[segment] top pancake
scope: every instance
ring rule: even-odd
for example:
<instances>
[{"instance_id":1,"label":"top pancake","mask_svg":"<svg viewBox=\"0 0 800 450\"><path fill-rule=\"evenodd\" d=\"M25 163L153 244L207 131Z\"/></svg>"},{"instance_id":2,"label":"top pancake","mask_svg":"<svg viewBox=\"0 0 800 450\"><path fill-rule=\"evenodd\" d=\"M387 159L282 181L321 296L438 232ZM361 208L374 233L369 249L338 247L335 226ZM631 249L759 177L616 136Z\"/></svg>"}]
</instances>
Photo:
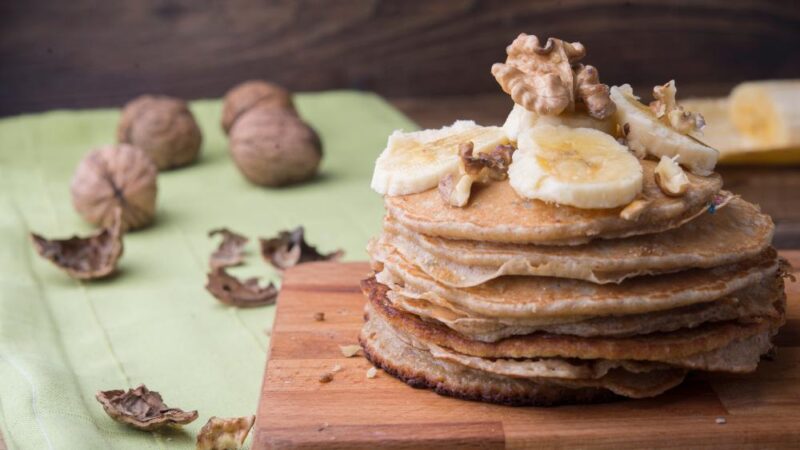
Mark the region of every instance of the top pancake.
<instances>
[{"instance_id":1,"label":"top pancake","mask_svg":"<svg viewBox=\"0 0 800 450\"><path fill-rule=\"evenodd\" d=\"M468 205L462 209L445 204L436 189L410 195L385 198L385 206L389 215L402 225L419 233L453 239L547 245L575 245L585 243L596 238L616 238L660 232L680 226L702 213L714 199L722 187L721 177L717 173L705 178L687 173L690 183L687 193L680 197L667 197L654 182L655 161L641 161L643 169L643 190L639 198L652 202L636 220L626 220L620 217L621 208L594 210L583 209L520 198L505 180L474 187Z\"/></svg>"}]
</instances>

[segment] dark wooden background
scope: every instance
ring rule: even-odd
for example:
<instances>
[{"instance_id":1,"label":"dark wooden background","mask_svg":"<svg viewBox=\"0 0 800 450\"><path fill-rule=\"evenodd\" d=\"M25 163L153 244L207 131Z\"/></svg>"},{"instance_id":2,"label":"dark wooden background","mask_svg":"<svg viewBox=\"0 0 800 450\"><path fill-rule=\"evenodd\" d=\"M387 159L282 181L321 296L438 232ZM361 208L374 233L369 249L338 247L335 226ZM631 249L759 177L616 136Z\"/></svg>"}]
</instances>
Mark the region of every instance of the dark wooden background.
<instances>
[{"instance_id":1,"label":"dark wooden background","mask_svg":"<svg viewBox=\"0 0 800 450\"><path fill-rule=\"evenodd\" d=\"M800 2L795 1L718 0L712 1L593 1L415 0L307 0L303 1L231 0L127 0L3 0L0 4L0 116L63 107L115 106L140 93L166 93L185 98L218 97L234 84L248 78L268 78L297 91L348 88L372 90L389 97L405 97L466 95L498 91L488 69L492 63L504 59L504 48L520 31L581 41L589 48L588 61L599 67L603 80L609 83L629 82L644 88L676 77L683 94L717 94L726 92L735 82L754 78L800 77Z\"/></svg>"}]
</instances>

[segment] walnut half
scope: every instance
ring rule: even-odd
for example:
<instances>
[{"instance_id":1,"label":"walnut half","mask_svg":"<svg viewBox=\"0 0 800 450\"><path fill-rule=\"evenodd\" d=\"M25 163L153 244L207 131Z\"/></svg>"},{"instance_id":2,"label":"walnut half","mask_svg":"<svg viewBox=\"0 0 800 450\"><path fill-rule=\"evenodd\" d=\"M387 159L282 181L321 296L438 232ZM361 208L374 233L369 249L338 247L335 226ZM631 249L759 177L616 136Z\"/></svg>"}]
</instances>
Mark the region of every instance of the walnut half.
<instances>
[{"instance_id":1,"label":"walnut half","mask_svg":"<svg viewBox=\"0 0 800 450\"><path fill-rule=\"evenodd\" d=\"M586 48L579 42L568 42L553 38L549 38L543 47L537 36L522 33L507 48L507 58L505 63L497 63L492 66L492 73L504 91L510 95L514 102L539 115L557 115L565 111L571 111L575 109L576 100L582 102L591 116L600 119L608 118L615 110L615 106L609 97L609 88L599 82L597 70L591 66L584 66L577 63L586 55Z\"/></svg>"}]
</instances>

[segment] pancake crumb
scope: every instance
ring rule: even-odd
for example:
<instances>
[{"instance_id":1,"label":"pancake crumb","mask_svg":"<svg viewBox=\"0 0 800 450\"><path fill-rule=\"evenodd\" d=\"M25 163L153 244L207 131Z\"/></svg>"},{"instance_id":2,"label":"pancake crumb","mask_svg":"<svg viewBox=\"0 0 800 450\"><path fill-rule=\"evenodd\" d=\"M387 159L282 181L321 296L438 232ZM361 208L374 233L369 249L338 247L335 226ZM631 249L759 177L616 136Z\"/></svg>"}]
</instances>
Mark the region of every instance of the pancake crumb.
<instances>
[{"instance_id":1,"label":"pancake crumb","mask_svg":"<svg viewBox=\"0 0 800 450\"><path fill-rule=\"evenodd\" d=\"M352 357L356 355L361 349L360 345L355 344L357 345L351 345L339 346L342 354L346 357Z\"/></svg>"},{"instance_id":2,"label":"pancake crumb","mask_svg":"<svg viewBox=\"0 0 800 450\"><path fill-rule=\"evenodd\" d=\"M318 381L321 383L328 383L332 381L333 379L333 374L330 372L326 372L320 376Z\"/></svg>"},{"instance_id":3,"label":"pancake crumb","mask_svg":"<svg viewBox=\"0 0 800 450\"><path fill-rule=\"evenodd\" d=\"M334 373L337 373L344 369L342 367L342 366L338 364L334 365L331 371Z\"/></svg>"},{"instance_id":4,"label":"pancake crumb","mask_svg":"<svg viewBox=\"0 0 800 450\"><path fill-rule=\"evenodd\" d=\"M377 368L373 366L368 369L366 373L366 377L369 379L372 379L376 377L377 375Z\"/></svg>"},{"instance_id":5,"label":"pancake crumb","mask_svg":"<svg viewBox=\"0 0 800 450\"><path fill-rule=\"evenodd\" d=\"M325 320L325 316L324 312L316 312L313 317L314 317L314 320L320 322Z\"/></svg>"},{"instance_id":6,"label":"pancake crumb","mask_svg":"<svg viewBox=\"0 0 800 450\"><path fill-rule=\"evenodd\" d=\"M726 424L727 422L727 420L723 417L717 417L715 420L716 424Z\"/></svg>"}]
</instances>

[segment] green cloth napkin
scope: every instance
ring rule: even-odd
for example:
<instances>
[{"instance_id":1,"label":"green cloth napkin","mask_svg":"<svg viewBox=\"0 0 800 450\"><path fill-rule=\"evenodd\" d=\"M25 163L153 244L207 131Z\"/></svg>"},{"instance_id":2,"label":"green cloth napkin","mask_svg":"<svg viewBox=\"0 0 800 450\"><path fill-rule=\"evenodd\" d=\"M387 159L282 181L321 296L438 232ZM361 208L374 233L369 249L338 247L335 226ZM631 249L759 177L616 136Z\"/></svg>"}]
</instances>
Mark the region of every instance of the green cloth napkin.
<instances>
[{"instance_id":1,"label":"green cloth napkin","mask_svg":"<svg viewBox=\"0 0 800 450\"><path fill-rule=\"evenodd\" d=\"M381 197L368 189L373 163L393 129L414 129L415 125L377 96L354 91L296 95L296 103L301 115L321 134L325 156L318 179L295 187L268 189L251 185L238 173L227 152L227 142L220 128L221 101L201 100L190 104L203 132L202 156L195 165L158 175L158 217L154 226L125 236L119 275L107 281L78 282L35 254L27 235L32 230L51 238L87 233L93 230L73 211L68 188L74 168L87 150L113 142L118 118L117 110L59 111L0 120L0 391L0 427L8 449L193 449L197 432L210 416L232 417L255 414L267 353L275 306L247 310L225 307L204 290L208 256L218 242L206 236L211 228L226 226L250 236L246 266L232 271L238 275L259 275L278 282L279 276L258 256L257 238L303 224L307 239L324 251L344 248L346 260L364 260L367 239L378 232L382 213ZM109 418L93 397L98 390L134 387L141 383L162 394L167 405L199 411L199 419L181 431L160 434L136 431Z\"/></svg>"}]
</instances>

